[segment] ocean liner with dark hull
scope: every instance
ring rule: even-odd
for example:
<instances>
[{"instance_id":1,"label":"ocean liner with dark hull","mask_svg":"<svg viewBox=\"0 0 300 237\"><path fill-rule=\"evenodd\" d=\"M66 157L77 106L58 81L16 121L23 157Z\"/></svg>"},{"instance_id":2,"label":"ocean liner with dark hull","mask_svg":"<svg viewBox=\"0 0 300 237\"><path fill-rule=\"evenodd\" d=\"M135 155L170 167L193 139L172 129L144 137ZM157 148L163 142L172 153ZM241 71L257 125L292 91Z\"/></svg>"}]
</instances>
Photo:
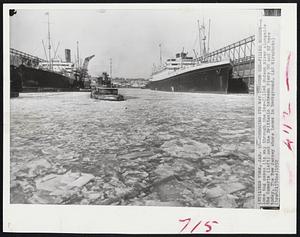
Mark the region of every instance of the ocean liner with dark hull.
<instances>
[{"instance_id":1,"label":"ocean liner with dark hull","mask_svg":"<svg viewBox=\"0 0 300 237\"><path fill-rule=\"evenodd\" d=\"M232 71L233 67L229 59L218 62L208 63L199 63L191 57L187 57L187 54L182 52L177 54L175 59L168 59L165 66L154 72L149 80L147 87L153 90L189 92L200 92L223 93L248 93L248 88L245 82L241 79L232 79Z\"/></svg>"},{"instance_id":2,"label":"ocean liner with dark hull","mask_svg":"<svg viewBox=\"0 0 300 237\"><path fill-rule=\"evenodd\" d=\"M212 63L198 64L191 57L187 57L187 53L180 53L176 55L176 59L168 59L165 67L153 73L149 81L148 87L153 90L173 91L190 92L216 92L225 93L230 92L230 84L231 80L232 66L229 60L225 61L218 62Z\"/></svg>"},{"instance_id":3,"label":"ocean liner with dark hull","mask_svg":"<svg viewBox=\"0 0 300 237\"><path fill-rule=\"evenodd\" d=\"M153 90L155 90L189 92L201 92L224 93L241 93L248 92L248 86L240 79L233 79L232 74L233 66L230 59L216 62L210 62L200 61L200 56L198 58L194 49L195 58L187 56L183 49L182 53L177 53L175 58L168 59L164 65L160 61L160 66L158 68L154 68L147 87ZM204 22L200 28L199 21L198 22L200 45L200 55L205 56L209 50L209 37L208 40L208 44L206 45L206 39ZM201 39L204 42L202 47ZM161 51L160 53L160 59L161 61Z\"/></svg>"},{"instance_id":4,"label":"ocean liner with dark hull","mask_svg":"<svg viewBox=\"0 0 300 237\"><path fill-rule=\"evenodd\" d=\"M39 58L30 55L20 51L14 49L10 49L10 70L11 88L11 92L27 92L44 91L67 90L74 89L78 84L76 81L72 71L73 63L69 62L58 62L52 59L52 70L49 70L49 63ZM60 70L58 70L57 65L60 65Z\"/></svg>"},{"instance_id":5,"label":"ocean liner with dark hull","mask_svg":"<svg viewBox=\"0 0 300 237\"><path fill-rule=\"evenodd\" d=\"M48 55L47 55L45 46L42 40L45 53L46 60L39 58L12 48L10 50L10 69L11 91L11 97L17 97L19 92L53 91L63 91L78 90L85 87L88 83L90 77L87 72L88 62L96 55L86 57L82 65L80 64L78 42L77 43L77 62L75 63L71 62L71 49L65 49L65 61L64 61L57 57L57 51L59 44L57 46L53 57L51 57L51 44L49 24L49 14L47 11L48 21Z\"/></svg>"},{"instance_id":6,"label":"ocean liner with dark hull","mask_svg":"<svg viewBox=\"0 0 300 237\"><path fill-rule=\"evenodd\" d=\"M65 76L61 74L51 71L44 70L36 68L28 67L22 65L17 69L20 76L20 78L22 85L22 91L32 91L37 90L35 91L41 90L41 89L45 91L48 90L70 90L76 88L77 84L75 79L70 77Z\"/></svg>"},{"instance_id":7,"label":"ocean liner with dark hull","mask_svg":"<svg viewBox=\"0 0 300 237\"><path fill-rule=\"evenodd\" d=\"M66 61L56 59L52 59L50 63L46 61L11 48L11 57L10 69L11 91L13 95L16 92L24 92L47 91L64 91L77 90L84 87L84 82L87 78L88 80L87 67L89 61L94 55L85 59L82 67L75 67L74 64L70 61L69 56L70 52L67 48L66 53Z\"/></svg>"}]
</instances>

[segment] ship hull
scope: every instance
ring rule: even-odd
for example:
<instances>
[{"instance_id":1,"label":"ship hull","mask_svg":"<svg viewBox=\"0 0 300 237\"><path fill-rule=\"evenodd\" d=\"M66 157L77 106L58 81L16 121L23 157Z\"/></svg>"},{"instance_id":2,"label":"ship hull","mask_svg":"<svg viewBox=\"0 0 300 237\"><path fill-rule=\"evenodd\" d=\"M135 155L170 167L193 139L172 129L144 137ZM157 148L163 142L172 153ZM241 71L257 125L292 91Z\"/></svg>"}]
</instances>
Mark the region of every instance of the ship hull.
<instances>
[{"instance_id":1,"label":"ship hull","mask_svg":"<svg viewBox=\"0 0 300 237\"><path fill-rule=\"evenodd\" d=\"M10 68L10 79L11 77L10 84L10 96L11 98L20 96L19 95L19 91L20 93L22 90L22 83L20 74L16 66L11 65Z\"/></svg>"},{"instance_id":2,"label":"ship hull","mask_svg":"<svg viewBox=\"0 0 300 237\"><path fill-rule=\"evenodd\" d=\"M76 87L76 83L75 79L70 78L60 74L54 72L28 67L22 65L16 68L11 69L11 81L20 81L22 87L22 91L26 92L27 91L39 91L43 89L50 90L70 90Z\"/></svg>"},{"instance_id":3,"label":"ship hull","mask_svg":"<svg viewBox=\"0 0 300 237\"><path fill-rule=\"evenodd\" d=\"M224 65L197 69L193 70L180 74L169 77L161 80L153 81L149 81L148 87L153 90L171 91L188 92L204 92L219 93L242 92L247 92L247 88L243 84L243 82L236 79L232 79L232 64L226 64Z\"/></svg>"}]
</instances>

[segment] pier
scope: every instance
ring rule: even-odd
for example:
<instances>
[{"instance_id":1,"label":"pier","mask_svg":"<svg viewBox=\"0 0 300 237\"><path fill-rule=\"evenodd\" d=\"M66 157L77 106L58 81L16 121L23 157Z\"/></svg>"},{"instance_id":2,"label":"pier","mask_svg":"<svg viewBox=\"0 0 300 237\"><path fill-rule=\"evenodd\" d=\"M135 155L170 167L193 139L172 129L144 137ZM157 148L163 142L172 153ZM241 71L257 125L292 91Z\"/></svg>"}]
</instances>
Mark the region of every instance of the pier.
<instances>
[{"instance_id":1,"label":"pier","mask_svg":"<svg viewBox=\"0 0 300 237\"><path fill-rule=\"evenodd\" d=\"M24 52L11 48L10 49L10 65L18 66L22 64L23 64L30 67L37 67L40 61L41 62L46 62L46 60L40 58Z\"/></svg>"},{"instance_id":2,"label":"pier","mask_svg":"<svg viewBox=\"0 0 300 237\"><path fill-rule=\"evenodd\" d=\"M231 60L233 67L232 77L236 79L241 78L248 84L249 93L253 93L254 87L254 73L255 51L255 36L253 35L239 41L226 46L217 50L213 51L197 59L203 62L218 62L228 58Z\"/></svg>"}]
</instances>

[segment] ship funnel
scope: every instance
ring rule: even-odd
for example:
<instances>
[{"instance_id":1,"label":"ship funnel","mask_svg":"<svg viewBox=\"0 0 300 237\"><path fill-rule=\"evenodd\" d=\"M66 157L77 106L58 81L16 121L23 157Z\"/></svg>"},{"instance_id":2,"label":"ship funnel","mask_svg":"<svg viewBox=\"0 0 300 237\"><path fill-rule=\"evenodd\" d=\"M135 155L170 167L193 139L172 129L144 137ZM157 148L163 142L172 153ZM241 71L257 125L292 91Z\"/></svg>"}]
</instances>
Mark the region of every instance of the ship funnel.
<instances>
[{"instance_id":1,"label":"ship funnel","mask_svg":"<svg viewBox=\"0 0 300 237\"><path fill-rule=\"evenodd\" d=\"M69 49L65 49L65 58L66 62L71 62L71 50Z\"/></svg>"}]
</instances>

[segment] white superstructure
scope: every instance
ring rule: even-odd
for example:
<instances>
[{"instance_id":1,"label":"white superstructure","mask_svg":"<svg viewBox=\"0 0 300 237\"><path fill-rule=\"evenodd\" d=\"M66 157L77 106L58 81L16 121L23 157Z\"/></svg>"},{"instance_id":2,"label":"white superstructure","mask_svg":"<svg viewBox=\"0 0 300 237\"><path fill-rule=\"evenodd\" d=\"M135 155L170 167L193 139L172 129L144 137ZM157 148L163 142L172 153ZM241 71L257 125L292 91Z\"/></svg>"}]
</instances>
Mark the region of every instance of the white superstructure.
<instances>
[{"instance_id":1,"label":"white superstructure","mask_svg":"<svg viewBox=\"0 0 300 237\"><path fill-rule=\"evenodd\" d=\"M162 80L178 75L186 73L192 71L221 65L230 63L230 60L224 60L219 62L209 63L201 63L197 61L191 57L187 57L187 53L177 53L175 58L171 59L167 59L167 60L164 66L153 72L151 77L149 80L153 82Z\"/></svg>"},{"instance_id":2,"label":"white superstructure","mask_svg":"<svg viewBox=\"0 0 300 237\"><path fill-rule=\"evenodd\" d=\"M52 71L62 74L67 75L65 76L70 76L73 74L74 70L74 63L70 62L65 62L61 60L57 59L53 59L51 63L51 67ZM39 68L46 70L49 70L50 67L49 62L40 62L39 64Z\"/></svg>"}]
</instances>

